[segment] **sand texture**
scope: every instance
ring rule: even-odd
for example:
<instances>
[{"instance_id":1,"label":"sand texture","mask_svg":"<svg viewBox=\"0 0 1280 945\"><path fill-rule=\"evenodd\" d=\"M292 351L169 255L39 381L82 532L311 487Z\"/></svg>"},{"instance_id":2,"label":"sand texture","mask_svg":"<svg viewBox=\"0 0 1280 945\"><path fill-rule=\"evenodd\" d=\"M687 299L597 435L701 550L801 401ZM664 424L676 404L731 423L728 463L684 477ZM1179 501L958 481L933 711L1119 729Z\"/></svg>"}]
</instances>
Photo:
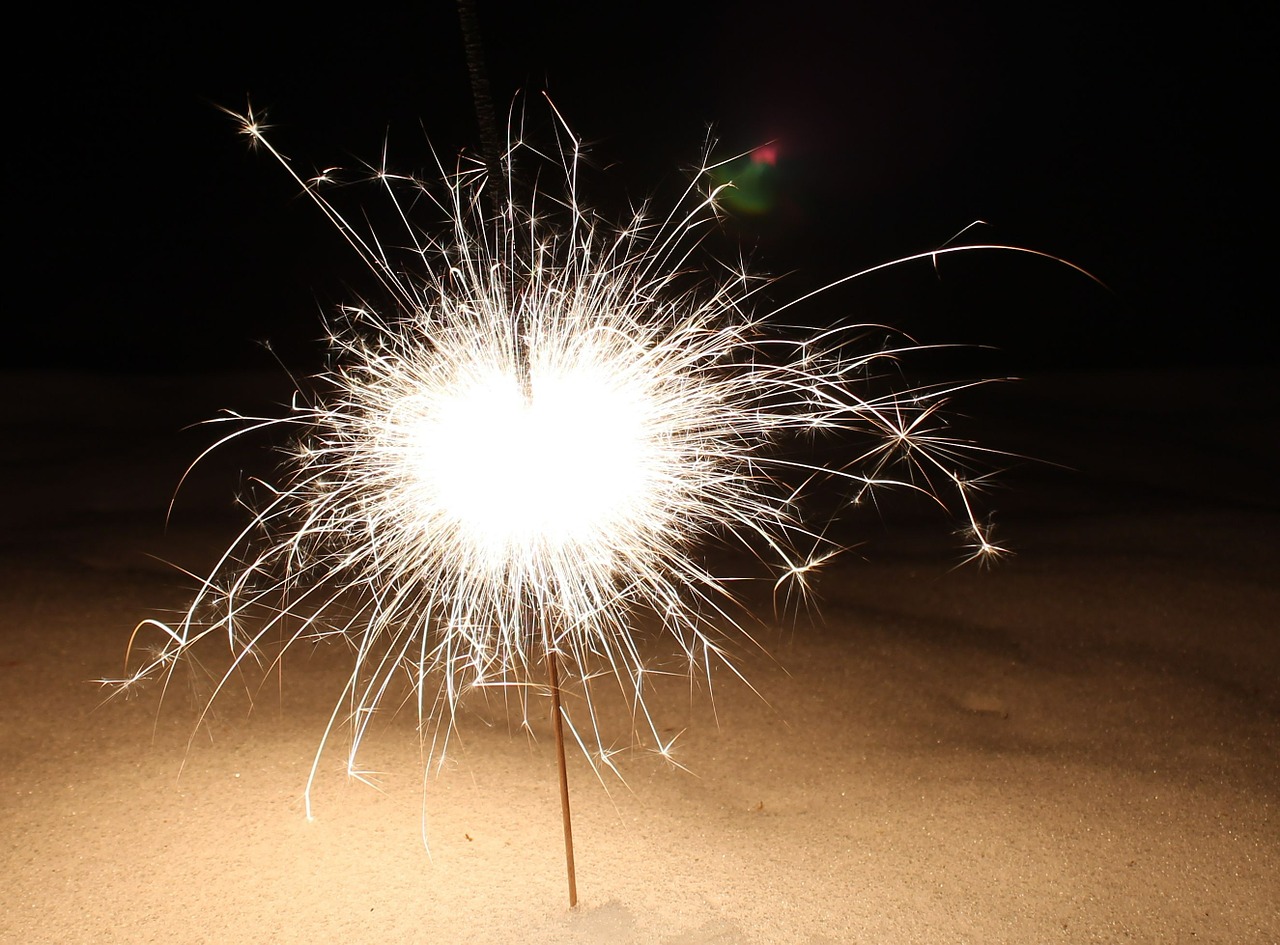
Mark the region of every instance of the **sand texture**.
<instances>
[{"instance_id":1,"label":"sand texture","mask_svg":"<svg viewBox=\"0 0 1280 945\"><path fill-rule=\"evenodd\" d=\"M864 541L820 577L811 610L776 618L760 592L761 650L744 647L739 666L758 692L720 672L713 697L677 678L656 705L687 772L643 752L620 758L627 783L597 781L582 757L570 755L580 908L567 910L553 747L545 720L529 735L511 729L500 704L469 706L445 770L425 783L412 711L384 713L365 752L381 790L345 778L340 751L322 758L313 822L303 817L302 792L317 743L350 662L339 646L296 654L279 673L230 689L198 727L208 687L198 671L112 702L92 680L118 674L134 624L184 604L192 580L149 554L199 572L233 536L243 517L232 501L245 454L232 449L195 473L166 532L163 511L184 466L212 438L209 430L180 430L222 406L246 408L288 397L280 379L251 376L128 379L80 375L8 374L0 419L5 496L0 551L0 941L19 943L660 943L664 945L944 945L948 943L1274 943L1280 940L1280 521L1275 385L1258 374L1062 374L984 390L970 408L990 444L1066 465L1018 463L991 502L1017 555L989 570L960 567L950 519L918 503L869 511L850 534ZM629 720L620 709L606 719L625 743Z\"/></svg>"}]
</instances>

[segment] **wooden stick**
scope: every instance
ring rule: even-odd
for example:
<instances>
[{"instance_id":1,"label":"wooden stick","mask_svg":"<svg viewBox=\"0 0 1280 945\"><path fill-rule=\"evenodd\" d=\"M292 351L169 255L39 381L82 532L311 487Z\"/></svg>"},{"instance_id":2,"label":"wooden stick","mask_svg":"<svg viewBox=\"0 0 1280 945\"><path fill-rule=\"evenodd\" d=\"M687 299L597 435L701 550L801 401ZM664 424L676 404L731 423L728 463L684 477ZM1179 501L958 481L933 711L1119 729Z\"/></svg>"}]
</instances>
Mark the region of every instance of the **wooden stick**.
<instances>
[{"instance_id":1,"label":"wooden stick","mask_svg":"<svg viewBox=\"0 0 1280 945\"><path fill-rule=\"evenodd\" d=\"M560 689L556 656L554 649L548 645L547 652L547 663L553 706L553 715L558 764L559 780L564 832L566 865L570 908L576 907L577 903L576 879L565 751Z\"/></svg>"}]
</instances>

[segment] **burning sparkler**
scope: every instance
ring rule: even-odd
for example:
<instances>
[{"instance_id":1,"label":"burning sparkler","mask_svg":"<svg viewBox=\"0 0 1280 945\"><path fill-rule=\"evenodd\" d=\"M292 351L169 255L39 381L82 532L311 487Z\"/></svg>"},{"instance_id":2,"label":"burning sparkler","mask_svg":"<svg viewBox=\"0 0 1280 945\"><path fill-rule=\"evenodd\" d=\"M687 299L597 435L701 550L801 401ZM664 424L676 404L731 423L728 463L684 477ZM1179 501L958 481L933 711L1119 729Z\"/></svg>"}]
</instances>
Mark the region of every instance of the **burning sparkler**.
<instances>
[{"instance_id":1,"label":"burning sparkler","mask_svg":"<svg viewBox=\"0 0 1280 945\"><path fill-rule=\"evenodd\" d=\"M306 814L322 751L340 725L350 726L347 768L362 777L357 759L374 708L403 678L408 678L429 752L428 767L443 760L458 705L470 691L514 685L527 715L529 695L558 656L572 671L586 714L562 713L576 741L597 770L614 769L614 750L596 724L599 686L616 685L632 705L645 742L662 755L672 754L646 705L646 668L635 629L646 622L662 627L694 673L729 666L728 637L744 629L725 578L704 565L699 549L709 540L739 542L770 564L780 585L804 582L839 549L824 538L826 522L806 518L807 496L835 482L850 498L882 485L903 484L947 500L962 513L975 557L1000 553L970 500L976 488L966 471L972 446L947 437L938 413L955 386L885 388L880 370L907 349L858 351L866 336L849 325L819 331L785 328L771 315L752 314L757 291L765 284L738 266L709 281L694 259L723 185L699 190L714 169L709 163L666 217L652 220L646 207L622 228L605 225L577 198L578 144L561 121L559 159L568 192L546 214L539 194L519 200L508 182L486 179L483 168L445 175L436 186L393 174L384 166L375 175L404 225L413 265L397 266L376 234L359 231L335 209L321 191L328 175L305 181L266 138L253 112L236 117L253 143L272 153L351 243L395 298L399 310L383 315L355 307L333 333L332 369L319 378L320 393L279 418L225 417L246 430L279 425L297 432L283 477L174 623L146 620L136 633L131 654L141 654L119 686L166 677L199 644L224 641L232 659L213 696L270 642L282 652L300 641L341 638L353 644L351 673L325 728L306 787ZM875 438L838 466L820 465L786 449L789 440L824 433L869 433ZM430 198L451 222L446 239L426 237L409 222L409 201ZM506 182L498 217L487 214L481 194ZM503 161L543 159L513 140ZM160 645L144 651L137 634L147 628L160 634Z\"/></svg>"}]
</instances>

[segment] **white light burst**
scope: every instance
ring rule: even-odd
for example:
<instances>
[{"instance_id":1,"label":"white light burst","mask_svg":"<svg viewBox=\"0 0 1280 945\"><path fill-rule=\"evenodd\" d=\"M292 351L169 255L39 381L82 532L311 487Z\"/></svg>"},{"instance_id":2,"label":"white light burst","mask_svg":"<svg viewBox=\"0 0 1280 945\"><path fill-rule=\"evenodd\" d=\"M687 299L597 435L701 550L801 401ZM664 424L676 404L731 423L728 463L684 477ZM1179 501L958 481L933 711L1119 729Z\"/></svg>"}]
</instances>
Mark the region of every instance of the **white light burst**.
<instances>
[{"instance_id":1,"label":"white light burst","mask_svg":"<svg viewBox=\"0 0 1280 945\"><path fill-rule=\"evenodd\" d=\"M349 726L348 771L363 776L357 757L370 718L384 696L408 684L434 761L442 759L459 701L478 687L516 687L526 712L549 652L564 659L581 689L582 718L565 718L595 769L614 766L610 740L597 726L598 686L618 687L633 706L640 743L669 757L672 742L650 718L640 627L667 633L691 673L729 666L729 637L746 629L725 577L705 564L708 541L745 546L771 567L779 586L804 588L817 568L841 549L825 540L830 512L810 521L809 496L839 487L848 502L873 488L897 484L926 492L960 511L976 557L1000 553L970 501L977 483L965 472L973 446L950 438L938 412L955 386L888 386L904 348L859 350L871 336L854 326L802 331L752 311L765 280L695 257L718 208L706 165L669 214L651 217L646 207L622 228L601 223L577 198L577 142L561 122L559 169L566 192L520 200L476 168L427 183L380 169L375 174L401 221L411 265L398 265L377 235L351 226L323 194L329 173L306 182L268 142L252 112L238 118L245 134L276 157L372 267L399 306L391 316L353 307L333 332L331 367L283 418L228 417L237 432L280 424L295 430L295 446L278 482L178 620L140 625L123 689L169 673L200 644L222 641L232 656L214 697L244 663L303 641L342 637L355 657L307 781L307 811L321 753L337 728ZM805 447L822 434L870 434L872 438L835 465L806 458ZM426 198L450 221L445 239L430 238L408 221L412 204ZM548 161L517 140L503 161L510 179L520 173L518 158ZM142 632L159 632L159 645L143 647Z\"/></svg>"}]
</instances>

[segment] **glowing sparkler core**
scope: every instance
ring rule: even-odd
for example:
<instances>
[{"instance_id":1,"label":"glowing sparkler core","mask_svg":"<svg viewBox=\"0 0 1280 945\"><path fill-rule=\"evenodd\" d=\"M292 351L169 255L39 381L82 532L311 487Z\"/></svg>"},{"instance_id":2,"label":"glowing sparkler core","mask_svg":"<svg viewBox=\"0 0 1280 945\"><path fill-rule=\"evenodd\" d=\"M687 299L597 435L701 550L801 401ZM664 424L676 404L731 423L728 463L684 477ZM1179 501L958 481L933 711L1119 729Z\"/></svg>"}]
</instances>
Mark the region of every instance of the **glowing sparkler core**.
<instances>
[{"instance_id":1,"label":"glowing sparkler core","mask_svg":"<svg viewBox=\"0 0 1280 945\"><path fill-rule=\"evenodd\" d=\"M636 530L637 520L655 505L656 465L651 449L660 448L662 428L646 415L644 385L616 370L606 351L578 350L574 363L539 363L532 368L529 398L508 366L476 365L465 376L433 382L429 394L409 395L403 407L406 443L408 504L426 517L442 516L472 546L487 571L503 570L512 558L551 553L588 555L611 535Z\"/></svg>"}]
</instances>

